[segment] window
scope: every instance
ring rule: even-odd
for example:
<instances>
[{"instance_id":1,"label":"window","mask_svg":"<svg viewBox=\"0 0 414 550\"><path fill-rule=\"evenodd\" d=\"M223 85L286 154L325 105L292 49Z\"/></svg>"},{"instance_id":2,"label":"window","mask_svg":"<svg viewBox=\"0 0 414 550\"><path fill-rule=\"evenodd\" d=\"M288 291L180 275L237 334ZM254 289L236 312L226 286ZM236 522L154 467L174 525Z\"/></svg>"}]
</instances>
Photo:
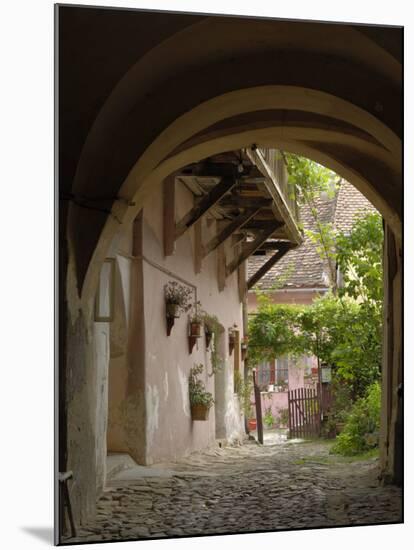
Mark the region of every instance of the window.
<instances>
[{"instance_id":1,"label":"window","mask_svg":"<svg viewBox=\"0 0 414 550\"><path fill-rule=\"evenodd\" d=\"M273 361L271 362L263 362L258 365L257 374L257 383L260 388L267 389L267 385L274 384L275 380L275 362Z\"/></svg>"},{"instance_id":2,"label":"window","mask_svg":"<svg viewBox=\"0 0 414 550\"><path fill-rule=\"evenodd\" d=\"M288 357L281 357L276 360L276 385L281 386L288 385L289 377L289 361Z\"/></svg>"}]
</instances>

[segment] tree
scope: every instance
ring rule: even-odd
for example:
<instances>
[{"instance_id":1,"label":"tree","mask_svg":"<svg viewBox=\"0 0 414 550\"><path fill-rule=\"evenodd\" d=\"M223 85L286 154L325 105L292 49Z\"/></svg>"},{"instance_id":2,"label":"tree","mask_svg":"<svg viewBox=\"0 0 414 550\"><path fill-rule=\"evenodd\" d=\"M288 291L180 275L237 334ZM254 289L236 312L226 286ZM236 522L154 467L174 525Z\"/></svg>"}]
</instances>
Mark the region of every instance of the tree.
<instances>
[{"instance_id":1,"label":"tree","mask_svg":"<svg viewBox=\"0 0 414 550\"><path fill-rule=\"evenodd\" d=\"M333 224L330 222L323 222L320 218L317 204L317 200L323 192L328 198L333 198L337 192L341 180L333 172L317 163L306 158L291 154L285 152L285 157L289 177L288 182L291 188L291 195L296 198L298 205L308 207L314 221L315 230L308 229L304 229L305 234L313 241L319 254L327 263L329 272L330 286L334 294L336 294L336 250Z\"/></svg>"},{"instance_id":2,"label":"tree","mask_svg":"<svg viewBox=\"0 0 414 550\"><path fill-rule=\"evenodd\" d=\"M289 183L299 203L308 207L314 220L315 231L308 230L307 234L314 242L320 255L328 263L332 293L317 300L309 307L275 305L261 298L259 311L250 324L252 362L259 362L283 355L311 354L334 367L334 377L339 384L344 383L350 387L352 398L362 397L369 386L380 378L382 321L382 259L383 233L381 216L376 213L361 214L356 220L349 234L342 232L335 233L333 223L324 223L319 219L317 200L323 193L332 198L337 192L339 181L332 172L310 160L286 153L289 176ZM337 264L342 274L343 286L338 289L336 279Z\"/></svg>"},{"instance_id":3,"label":"tree","mask_svg":"<svg viewBox=\"0 0 414 550\"><path fill-rule=\"evenodd\" d=\"M382 217L376 212L369 212L358 217L355 221L350 234L342 232L336 235L337 262L343 276L343 286L340 290L340 294L362 300L374 306L381 307L383 292L383 272L382 265L383 231Z\"/></svg>"}]
</instances>

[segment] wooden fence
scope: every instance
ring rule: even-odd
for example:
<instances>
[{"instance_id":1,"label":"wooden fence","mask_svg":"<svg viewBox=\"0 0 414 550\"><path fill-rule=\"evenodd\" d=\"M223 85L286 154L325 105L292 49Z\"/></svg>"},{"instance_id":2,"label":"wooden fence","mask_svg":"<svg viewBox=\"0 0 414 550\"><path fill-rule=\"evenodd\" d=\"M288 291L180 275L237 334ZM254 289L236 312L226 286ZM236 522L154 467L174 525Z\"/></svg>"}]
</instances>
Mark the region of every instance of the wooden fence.
<instances>
[{"instance_id":1,"label":"wooden fence","mask_svg":"<svg viewBox=\"0 0 414 550\"><path fill-rule=\"evenodd\" d=\"M320 437L321 428L321 419L320 398L317 390L312 388L300 388L288 392L289 428L289 438L302 438L307 439Z\"/></svg>"}]
</instances>

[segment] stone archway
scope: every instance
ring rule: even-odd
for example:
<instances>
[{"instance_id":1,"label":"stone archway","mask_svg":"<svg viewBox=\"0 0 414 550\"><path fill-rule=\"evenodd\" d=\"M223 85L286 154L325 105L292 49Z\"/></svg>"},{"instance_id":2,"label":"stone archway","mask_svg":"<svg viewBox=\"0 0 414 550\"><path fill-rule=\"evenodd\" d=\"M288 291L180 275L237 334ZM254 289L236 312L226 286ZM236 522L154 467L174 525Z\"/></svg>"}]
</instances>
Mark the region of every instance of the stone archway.
<instances>
[{"instance_id":1,"label":"stone archway","mask_svg":"<svg viewBox=\"0 0 414 550\"><path fill-rule=\"evenodd\" d=\"M121 225L132 223L146 196L170 173L193 159L202 159L212 152L256 145L278 147L307 156L333 169L361 190L376 205L386 219L386 326L384 376L389 385L384 393L383 468L392 478L398 468L393 458L396 453L395 426L399 423L397 387L401 380L401 179L401 65L398 29L385 29L386 41L367 28L347 25L158 14L153 34L144 32L149 16L138 12L116 13L113 20L93 9L74 15L76 8L59 7L61 36L76 36L80 54L85 54L73 75L68 71L60 118L62 127L60 183L72 202L62 217L61 251L62 331L61 381L69 379L65 401L69 432L61 431L67 450L67 464L78 473L75 502L81 513L93 511L96 491L93 441L95 429L87 412L95 406L92 310L99 269L112 240ZM90 74L98 55L106 55L106 69L91 81ZM72 67L73 49L62 46L61 63ZM117 34L116 45L107 41L108 21ZM72 129L73 112L79 113L78 128ZM79 92L88 84L88 95Z\"/></svg>"}]
</instances>

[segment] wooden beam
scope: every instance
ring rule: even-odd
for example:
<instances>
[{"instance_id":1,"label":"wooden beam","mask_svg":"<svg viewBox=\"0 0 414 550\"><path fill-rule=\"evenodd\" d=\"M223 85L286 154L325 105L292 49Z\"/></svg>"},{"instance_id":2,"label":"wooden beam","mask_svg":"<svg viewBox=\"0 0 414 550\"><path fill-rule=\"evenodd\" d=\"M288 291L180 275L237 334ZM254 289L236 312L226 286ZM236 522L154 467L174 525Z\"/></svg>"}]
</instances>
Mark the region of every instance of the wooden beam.
<instances>
[{"instance_id":1,"label":"wooden beam","mask_svg":"<svg viewBox=\"0 0 414 550\"><path fill-rule=\"evenodd\" d=\"M258 197L260 198L242 196L240 195L229 195L222 198L220 202L220 207L228 208L232 207L237 208L262 208L271 206L274 201L270 198Z\"/></svg>"},{"instance_id":2,"label":"wooden beam","mask_svg":"<svg viewBox=\"0 0 414 550\"><path fill-rule=\"evenodd\" d=\"M223 180L217 185L205 196L176 224L175 231L175 239L179 238L182 235L195 223L214 206L216 205L223 196L237 184L237 180L230 178L223 178Z\"/></svg>"},{"instance_id":3,"label":"wooden beam","mask_svg":"<svg viewBox=\"0 0 414 550\"><path fill-rule=\"evenodd\" d=\"M246 237L247 236L243 233L236 233L238 234L233 234L231 238L231 246L234 247L244 241L245 241Z\"/></svg>"},{"instance_id":4,"label":"wooden beam","mask_svg":"<svg viewBox=\"0 0 414 550\"><path fill-rule=\"evenodd\" d=\"M163 183L163 231L164 251L164 255L167 256L174 254L175 250L175 183L175 176L171 175L166 178Z\"/></svg>"},{"instance_id":5,"label":"wooden beam","mask_svg":"<svg viewBox=\"0 0 414 550\"><path fill-rule=\"evenodd\" d=\"M219 292L223 291L225 287L226 279L226 262L225 245L223 242L217 249L217 274L218 286Z\"/></svg>"},{"instance_id":6,"label":"wooden beam","mask_svg":"<svg viewBox=\"0 0 414 550\"><path fill-rule=\"evenodd\" d=\"M290 241L300 245L304 239L297 225L296 221L292 216L282 191L275 175L271 171L260 150L250 148L252 149L246 149L246 154L249 159L260 171L266 178L264 182L264 185L267 191L274 200L274 210L280 212L286 224L286 230Z\"/></svg>"},{"instance_id":7,"label":"wooden beam","mask_svg":"<svg viewBox=\"0 0 414 550\"><path fill-rule=\"evenodd\" d=\"M258 250L279 250L280 248L289 244L290 246L290 243L281 241L265 241L267 242L263 243Z\"/></svg>"},{"instance_id":8,"label":"wooden beam","mask_svg":"<svg viewBox=\"0 0 414 550\"><path fill-rule=\"evenodd\" d=\"M284 226L284 222L279 221L274 219L270 219L268 220L252 220L244 226L244 229L260 230L264 230L271 226L272 226L276 224L275 230Z\"/></svg>"},{"instance_id":9,"label":"wooden beam","mask_svg":"<svg viewBox=\"0 0 414 550\"><path fill-rule=\"evenodd\" d=\"M249 278L247 282L247 289L249 290L275 265L288 251L295 247L290 243L279 243L279 250L274 254Z\"/></svg>"},{"instance_id":10,"label":"wooden beam","mask_svg":"<svg viewBox=\"0 0 414 550\"><path fill-rule=\"evenodd\" d=\"M206 257L209 253L216 249L219 245L229 238L233 233L239 229L251 219L260 209L260 206L259 208L252 209L247 209L244 213L239 215L232 221L206 244L203 248L202 258Z\"/></svg>"},{"instance_id":11,"label":"wooden beam","mask_svg":"<svg viewBox=\"0 0 414 550\"><path fill-rule=\"evenodd\" d=\"M238 284L239 298L240 302L243 302L243 298L244 299L248 289L247 288L247 263L245 260L243 263L239 265L238 270Z\"/></svg>"},{"instance_id":12,"label":"wooden beam","mask_svg":"<svg viewBox=\"0 0 414 550\"><path fill-rule=\"evenodd\" d=\"M230 264L226 265L226 276L231 275L239 266L245 260L266 241L277 228L279 222L273 220L273 224L268 224L267 228L260 231L254 239L255 240L245 243L240 254L230 262Z\"/></svg>"},{"instance_id":13,"label":"wooden beam","mask_svg":"<svg viewBox=\"0 0 414 550\"><path fill-rule=\"evenodd\" d=\"M202 264L202 257L203 259L202 253L203 249L202 240L202 227L203 219L199 219L194 225L194 265L195 273L197 274L201 272Z\"/></svg>"}]
</instances>

